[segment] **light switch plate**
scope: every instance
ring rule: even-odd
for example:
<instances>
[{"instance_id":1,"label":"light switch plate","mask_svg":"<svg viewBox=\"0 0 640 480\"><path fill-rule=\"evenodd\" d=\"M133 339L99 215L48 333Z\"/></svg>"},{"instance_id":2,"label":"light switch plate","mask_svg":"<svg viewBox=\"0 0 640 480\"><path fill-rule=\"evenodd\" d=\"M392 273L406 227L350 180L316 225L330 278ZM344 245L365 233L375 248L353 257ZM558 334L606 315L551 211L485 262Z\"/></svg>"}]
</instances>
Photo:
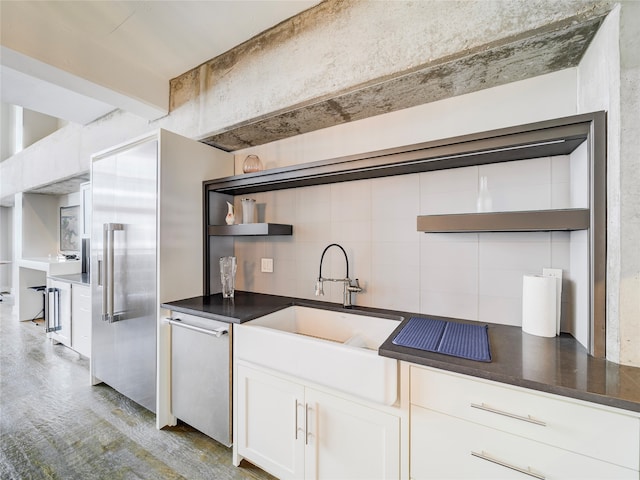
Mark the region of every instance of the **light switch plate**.
<instances>
[{"instance_id":1,"label":"light switch plate","mask_svg":"<svg viewBox=\"0 0 640 480\"><path fill-rule=\"evenodd\" d=\"M261 261L261 272L266 273L273 273L273 259L271 258L262 258Z\"/></svg>"}]
</instances>

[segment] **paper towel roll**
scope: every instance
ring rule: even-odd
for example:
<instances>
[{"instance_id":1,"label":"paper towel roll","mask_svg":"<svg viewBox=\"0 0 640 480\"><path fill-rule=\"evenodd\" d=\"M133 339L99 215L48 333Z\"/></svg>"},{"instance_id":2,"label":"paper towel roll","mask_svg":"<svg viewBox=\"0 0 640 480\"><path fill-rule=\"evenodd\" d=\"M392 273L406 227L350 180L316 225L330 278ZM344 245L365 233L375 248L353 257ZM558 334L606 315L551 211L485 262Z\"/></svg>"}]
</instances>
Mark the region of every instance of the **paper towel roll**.
<instances>
[{"instance_id":1,"label":"paper towel roll","mask_svg":"<svg viewBox=\"0 0 640 480\"><path fill-rule=\"evenodd\" d=\"M554 337L556 333L556 278L547 276L537 275L525 275L523 278L523 301L522 330L527 333L539 336L548 337Z\"/></svg>"}]
</instances>

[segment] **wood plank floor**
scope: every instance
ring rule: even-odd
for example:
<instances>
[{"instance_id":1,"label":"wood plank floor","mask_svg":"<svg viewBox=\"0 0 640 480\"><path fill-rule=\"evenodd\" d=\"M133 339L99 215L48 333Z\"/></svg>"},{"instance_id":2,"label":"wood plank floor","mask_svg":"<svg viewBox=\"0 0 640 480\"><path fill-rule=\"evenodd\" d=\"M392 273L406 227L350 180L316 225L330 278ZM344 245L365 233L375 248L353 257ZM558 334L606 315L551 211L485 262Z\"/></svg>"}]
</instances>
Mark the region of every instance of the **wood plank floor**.
<instances>
[{"instance_id":1,"label":"wood plank floor","mask_svg":"<svg viewBox=\"0 0 640 480\"><path fill-rule=\"evenodd\" d=\"M105 385L89 386L89 361L62 345L53 345L47 340L42 326L29 322L19 322L11 313L11 306L1 301L0 306L0 479L83 479L189 479L273 479L268 474L245 462L238 469L231 464L231 450L185 424L159 431L155 427L155 415Z\"/></svg>"}]
</instances>

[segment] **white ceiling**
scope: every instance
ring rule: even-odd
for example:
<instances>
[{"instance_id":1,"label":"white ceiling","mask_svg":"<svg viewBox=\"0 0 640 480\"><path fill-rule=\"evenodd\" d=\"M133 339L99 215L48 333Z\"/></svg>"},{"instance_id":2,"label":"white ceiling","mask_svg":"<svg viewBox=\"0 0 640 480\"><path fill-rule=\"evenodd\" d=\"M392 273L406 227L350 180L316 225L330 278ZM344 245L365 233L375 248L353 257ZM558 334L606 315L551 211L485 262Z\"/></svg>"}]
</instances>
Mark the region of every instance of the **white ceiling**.
<instances>
[{"instance_id":1,"label":"white ceiling","mask_svg":"<svg viewBox=\"0 0 640 480\"><path fill-rule=\"evenodd\" d=\"M73 122L86 124L118 107L152 120L165 115L168 109L170 80L320 2L316 0L289 0L123 1L119 0L99 1L9 1L1 0L0 5L0 77L2 102L21 106Z\"/></svg>"}]
</instances>

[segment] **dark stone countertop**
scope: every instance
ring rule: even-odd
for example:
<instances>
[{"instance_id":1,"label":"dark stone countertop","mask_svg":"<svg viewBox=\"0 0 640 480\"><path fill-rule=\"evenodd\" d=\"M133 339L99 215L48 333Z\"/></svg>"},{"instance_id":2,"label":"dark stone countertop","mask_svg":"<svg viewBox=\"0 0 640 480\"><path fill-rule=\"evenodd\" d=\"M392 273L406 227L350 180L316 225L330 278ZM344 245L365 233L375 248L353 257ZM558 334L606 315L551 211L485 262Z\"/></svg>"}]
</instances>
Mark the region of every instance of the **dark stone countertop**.
<instances>
[{"instance_id":1,"label":"dark stone countertop","mask_svg":"<svg viewBox=\"0 0 640 480\"><path fill-rule=\"evenodd\" d=\"M232 299L224 299L221 294L195 297L161 304L161 307L174 311L230 323L243 323L292 305L292 298L246 292L236 291Z\"/></svg>"},{"instance_id":2,"label":"dark stone countertop","mask_svg":"<svg viewBox=\"0 0 640 480\"><path fill-rule=\"evenodd\" d=\"M347 311L356 314L375 314L397 319L400 324L379 349L379 354L386 357L476 377L632 411L640 413L640 368L624 366L590 356L574 338L567 334L552 338L537 337L525 333L518 327L490 323L488 330L492 359L490 363L476 361L394 345L392 341L411 317L440 318L464 323L484 325L488 323L446 318L429 315L364 307L356 307ZM287 297L235 291L235 299L223 299L221 294L187 299L162 304L162 308L232 323L242 323L293 305L309 306L340 311L345 311L339 304Z\"/></svg>"},{"instance_id":3,"label":"dark stone countertop","mask_svg":"<svg viewBox=\"0 0 640 480\"><path fill-rule=\"evenodd\" d=\"M50 275L49 278L56 280L62 281L89 286L90 284L90 277L88 273L75 273L77 274L57 275Z\"/></svg>"}]
</instances>

